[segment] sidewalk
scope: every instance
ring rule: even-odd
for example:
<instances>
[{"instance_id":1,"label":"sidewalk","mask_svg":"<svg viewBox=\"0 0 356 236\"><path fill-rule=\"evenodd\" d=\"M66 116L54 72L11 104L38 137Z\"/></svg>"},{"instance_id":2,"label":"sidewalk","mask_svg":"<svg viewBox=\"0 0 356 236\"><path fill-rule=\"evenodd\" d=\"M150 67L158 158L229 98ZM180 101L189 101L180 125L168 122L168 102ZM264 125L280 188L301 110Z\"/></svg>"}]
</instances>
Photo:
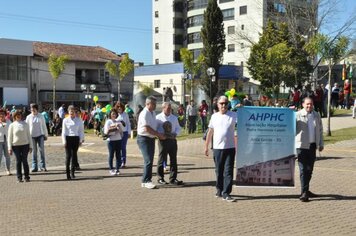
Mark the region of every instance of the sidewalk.
<instances>
[{"instance_id":1,"label":"sidewalk","mask_svg":"<svg viewBox=\"0 0 356 236\"><path fill-rule=\"evenodd\" d=\"M212 157L203 157L203 139L198 139L179 141L179 176L185 183L183 187L163 186L156 190L144 189L140 187L143 161L134 139L129 141L128 152L128 167L122 170L121 176L115 177L109 176L107 169L107 148L104 141L96 137L87 136L85 145L80 149L79 156L82 169L77 175L77 180L69 182L65 180L64 165L64 153L59 137L51 137L46 143L46 148L49 172L31 175L32 182L17 184L15 176L3 176L3 166L1 170L0 185L2 191L0 199L1 209L0 218L1 224L0 235L354 235L356 231L355 213L356 209L356 140L349 140L326 146L316 164L310 190L322 196L305 203L299 201L299 179L296 172L296 187L284 189L254 188L234 188L231 194L239 200L233 204L215 198L215 175ZM331 130L356 126L356 121L349 117L332 117ZM157 171L154 165L153 172ZM326 123L323 119L324 128Z\"/></svg>"}]
</instances>

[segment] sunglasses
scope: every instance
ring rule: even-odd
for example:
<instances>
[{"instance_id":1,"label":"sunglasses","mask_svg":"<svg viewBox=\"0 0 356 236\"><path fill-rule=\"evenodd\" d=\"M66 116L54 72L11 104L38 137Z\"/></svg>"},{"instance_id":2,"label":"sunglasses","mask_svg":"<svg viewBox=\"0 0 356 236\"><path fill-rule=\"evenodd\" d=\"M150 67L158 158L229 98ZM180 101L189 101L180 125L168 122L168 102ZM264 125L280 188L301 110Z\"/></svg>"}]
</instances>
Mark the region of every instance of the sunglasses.
<instances>
[{"instance_id":1,"label":"sunglasses","mask_svg":"<svg viewBox=\"0 0 356 236\"><path fill-rule=\"evenodd\" d=\"M223 105L228 105L228 102L221 102L218 104Z\"/></svg>"}]
</instances>

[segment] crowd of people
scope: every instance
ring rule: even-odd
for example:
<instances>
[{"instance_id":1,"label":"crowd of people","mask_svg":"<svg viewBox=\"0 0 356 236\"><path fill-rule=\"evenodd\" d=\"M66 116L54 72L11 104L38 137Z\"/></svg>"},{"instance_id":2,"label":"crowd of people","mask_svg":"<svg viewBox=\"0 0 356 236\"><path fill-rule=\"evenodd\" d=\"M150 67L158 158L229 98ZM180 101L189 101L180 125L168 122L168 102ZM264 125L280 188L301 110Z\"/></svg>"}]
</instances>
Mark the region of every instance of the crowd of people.
<instances>
[{"instance_id":1,"label":"crowd of people","mask_svg":"<svg viewBox=\"0 0 356 236\"><path fill-rule=\"evenodd\" d=\"M30 169L27 159L28 154L32 152L31 172L47 171L44 143L50 135L61 136L65 151L65 166L67 180L76 179L75 171L80 169L77 152L79 147L84 141L84 128L94 128L96 134L104 138L107 142L108 156L108 167L110 175L120 175L121 168L125 168L127 160L127 142L132 128L137 129L137 144L143 156L143 174L141 182L142 187L150 189L157 188L152 179L152 172L155 153L155 140L158 138L157 184L162 185L168 184L183 185L183 181L178 179L178 168L177 157L178 147L176 138L183 127L187 127L189 133L195 133L197 129L197 120L200 119L202 130L206 134L205 143L205 155L209 155L211 147L215 164L216 182L216 197L231 202L235 201L230 194L232 190L234 164L236 151L236 135L237 109L242 106L254 106L250 96L246 95L241 102L236 94L229 99L225 96L215 97L210 109L206 101L202 100L199 106L192 99L185 110L183 104L178 107L176 116L173 112L172 105L169 101L163 101L161 113L156 115L157 98L150 96L146 99L144 107L140 106L134 119L134 113L128 104L118 103L106 111L98 102L89 113L71 105L66 108L64 104L60 106L54 117L46 109L40 114L38 104L31 104L29 113L14 108L10 112L0 108L0 165L4 155L6 174L11 175L10 162L10 155L14 154L16 158L16 174L18 182L30 182ZM304 202L315 196L309 189L309 184L312 174L317 150L323 151L323 142L321 117L324 116L325 96L330 88L321 84L313 92L308 86L302 91L296 89L291 93L290 100L297 109L296 118L296 143L298 163L300 171L301 191L300 200ZM165 171L168 155L170 160L169 181L165 180ZM350 99L347 89L348 81L345 81L344 92L346 102ZM334 102L333 93L340 94L336 83L331 94ZM344 103L345 109L349 108L348 103Z\"/></svg>"}]
</instances>

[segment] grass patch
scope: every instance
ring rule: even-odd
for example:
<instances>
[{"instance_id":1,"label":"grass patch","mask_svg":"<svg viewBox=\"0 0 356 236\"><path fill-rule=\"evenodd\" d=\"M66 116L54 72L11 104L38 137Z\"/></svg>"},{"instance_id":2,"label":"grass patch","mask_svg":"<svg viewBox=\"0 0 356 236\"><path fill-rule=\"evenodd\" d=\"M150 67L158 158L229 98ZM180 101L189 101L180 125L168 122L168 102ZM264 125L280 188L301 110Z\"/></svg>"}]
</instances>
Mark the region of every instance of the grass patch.
<instances>
[{"instance_id":1,"label":"grass patch","mask_svg":"<svg viewBox=\"0 0 356 236\"><path fill-rule=\"evenodd\" d=\"M333 110L332 116L335 116L347 114L352 114L352 110L350 109L351 110L343 109L337 109Z\"/></svg>"},{"instance_id":2,"label":"grass patch","mask_svg":"<svg viewBox=\"0 0 356 236\"><path fill-rule=\"evenodd\" d=\"M325 132L324 135L324 145L331 144L342 141L356 139L356 127L350 127L352 128L348 128L336 130L331 132L331 135L333 136L326 136Z\"/></svg>"}]
</instances>

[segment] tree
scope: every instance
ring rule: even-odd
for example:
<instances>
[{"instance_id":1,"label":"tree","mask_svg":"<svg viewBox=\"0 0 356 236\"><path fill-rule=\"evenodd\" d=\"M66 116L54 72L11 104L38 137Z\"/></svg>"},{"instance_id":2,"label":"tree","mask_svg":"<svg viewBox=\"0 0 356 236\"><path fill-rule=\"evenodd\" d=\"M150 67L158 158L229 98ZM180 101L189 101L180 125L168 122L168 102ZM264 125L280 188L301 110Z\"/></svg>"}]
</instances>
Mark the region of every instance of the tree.
<instances>
[{"instance_id":1,"label":"tree","mask_svg":"<svg viewBox=\"0 0 356 236\"><path fill-rule=\"evenodd\" d=\"M278 92L281 85L289 87L304 83L313 69L307 59L307 55L309 55L302 47L304 43L299 36L299 43L298 47L295 47L292 41L287 24L283 23L277 28L275 24L271 21L269 21L260 38L258 43L254 44L251 50L250 56L247 62L247 66L253 78L261 83L260 88L263 91L267 93L273 93L275 99L278 99Z\"/></svg>"},{"instance_id":2,"label":"tree","mask_svg":"<svg viewBox=\"0 0 356 236\"><path fill-rule=\"evenodd\" d=\"M53 79L53 111L55 111L56 107L56 82L59 77L61 74L65 69L65 65L66 63L69 59L67 55L55 56L57 55L51 54L50 55L48 59L48 65L49 71Z\"/></svg>"},{"instance_id":3,"label":"tree","mask_svg":"<svg viewBox=\"0 0 356 236\"><path fill-rule=\"evenodd\" d=\"M116 62L109 60L105 65L105 67L108 71L110 75L117 78L118 80L118 102L120 102L121 82L134 68L134 66L131 59L130 59L128 54L124 54L120 63L119 64Z\"/></svg>"},{"instance_id":4,"label":"tree","mask_svg":"<svg viewBox=\"0 0 356 236\"><path fill-rule=\"evenodd\" d=\"M208 5L204 13L204 22L201 30L201 34L203 45L202 53L204 57L205 63L206 68L211 67L215 68L216 74L216 80L212 84L211 80L208 76L204 76L201 79L201 87L211 98L211 102L213 96L217 93L218 89L219 69L223 59L223 54L226 48L225 41L225 36L222 10L218 7L217 0L209 0ZM212 94L209 93L211 88Z\"/></svg>"},{"instance_id":5,"label":"tree","mask_svg":"<svg viewBox=\"0 0 356 236\"><path fill-rule=\"evenodd\" d=\"M193 95L194 79L195 79L197 75L201 73L201 69L203 66L204 61L204 57L202 53L199 55L196 62L194 62L194 57L193 53L186 48L181 48L180 51L180 56L184 66L185 71L189 74L191 75L191 79L189 79L187 83L190 90L191 95L191 99L193 99ZM182 85L185 86L185 85L186 84ZM182 95L185 96L185 95L186 94Z\"/></svg>"},{"instance_id":6,"label":"tree","mask_svg":"<svg viewBox=\"0 0 356 236\"><path fill-rule=\"evenodd\" d=\"M316 34L305 46L306 50L312 54L315 54L319 56L321 60L326 62L328 66L328 82L329 86L328 93L327 116L327 136L331 136L330 121L330 113L331 91L331 74L333 66L337 63L347 54L347 50L349 43L349 39L344 36L338 36L334 38L331 38L325 35L321 34Z\"/></svg>"}]
</instances>

